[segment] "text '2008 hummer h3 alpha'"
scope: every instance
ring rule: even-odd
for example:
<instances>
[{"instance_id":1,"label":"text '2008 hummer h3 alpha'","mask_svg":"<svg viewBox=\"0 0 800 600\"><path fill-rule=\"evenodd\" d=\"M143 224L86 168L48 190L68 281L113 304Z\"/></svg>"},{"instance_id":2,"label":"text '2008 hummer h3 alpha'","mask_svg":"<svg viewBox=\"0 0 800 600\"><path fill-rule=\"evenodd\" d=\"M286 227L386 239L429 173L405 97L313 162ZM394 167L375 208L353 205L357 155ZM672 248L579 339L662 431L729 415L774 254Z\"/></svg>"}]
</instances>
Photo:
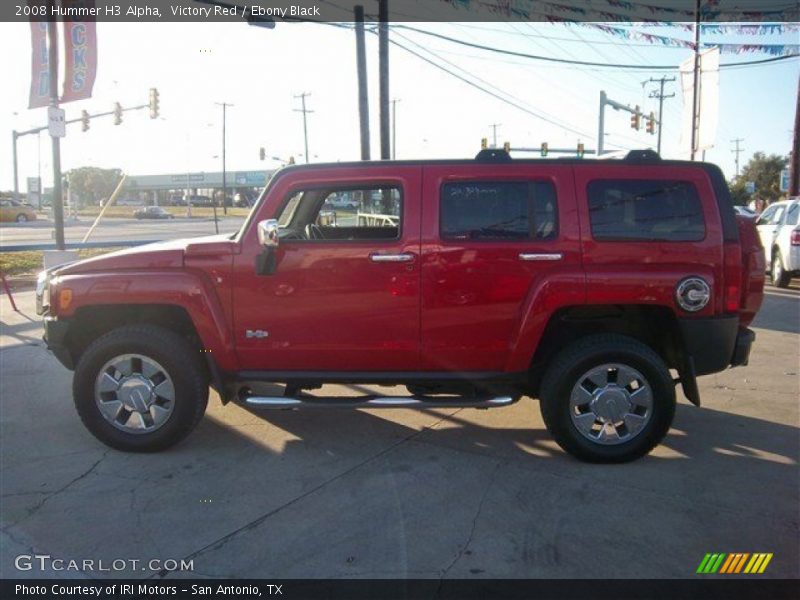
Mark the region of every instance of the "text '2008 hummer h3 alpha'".
<instances>
[{"instance_id":1,"label":"text '2008 hummer h3 alpha'","mask_svg":"<svg viewBox=\"0 0 800 600\"><path fill-rule=\"evenodd\" d=\"M108 446L127 451L159 451L183 439L203 417L211 385L222 399L265 408L343 407L504 407L527 395L539 399L545 424L562 449L585 461L624 462L647 454L666 434L674 417L677 383L689 402L700 404L696 377L746 363L755 336L748 327L762 303L765 266L764 253L751 220L736 218L722 171L710 164L662 160L652 152L638 151L621 160L513 160L503 151L485 150L473 160L344 163L295 166L277 171L238 234L152 244L77 262L41 274L37 295L48 347L74 375L73 392L78 414L91 432ZM327 382L406 386L409 394L344 398L311 393Z\"/></svg>"}]
</instances>

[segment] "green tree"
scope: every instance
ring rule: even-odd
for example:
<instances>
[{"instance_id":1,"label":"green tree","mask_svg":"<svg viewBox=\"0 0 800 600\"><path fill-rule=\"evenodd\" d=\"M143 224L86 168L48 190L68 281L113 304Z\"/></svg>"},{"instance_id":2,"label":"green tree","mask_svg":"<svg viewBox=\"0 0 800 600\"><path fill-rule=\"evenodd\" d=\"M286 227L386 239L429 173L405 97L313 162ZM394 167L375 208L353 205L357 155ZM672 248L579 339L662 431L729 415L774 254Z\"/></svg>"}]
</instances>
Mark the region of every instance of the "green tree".
<instances>
[{"instance_id":1,"label":"green tree","mask_svg":"<svg viewBox=\"0 0 800 600\"><path fill-rule=\"evenodd\" d=\"M105 169L94 167L82 167L68 171L68 175L71 194L73 198L77 197L82 205L90 204L95 205L102 199L108 198L113 192L121 179L122 173L120 169Z\"/></svg>"},{"instance_id":2,"label":"green tree","mask_svg":"<svg viewBox=\"0 0 800 600\"><path fill-rule=\"evenodd\" d=\"M762 152L756 152L747 164L742 169L739 176L731 182L731 192L735 204L744 205L750 201L751 197L745 190L746 182L751 181L755 183L755 193L753 197L760 198L773 202L779 199L784 193L780 191L780 173L788 165L788 157L775 154L766 155Z\"/></svg>"}]
</instances>

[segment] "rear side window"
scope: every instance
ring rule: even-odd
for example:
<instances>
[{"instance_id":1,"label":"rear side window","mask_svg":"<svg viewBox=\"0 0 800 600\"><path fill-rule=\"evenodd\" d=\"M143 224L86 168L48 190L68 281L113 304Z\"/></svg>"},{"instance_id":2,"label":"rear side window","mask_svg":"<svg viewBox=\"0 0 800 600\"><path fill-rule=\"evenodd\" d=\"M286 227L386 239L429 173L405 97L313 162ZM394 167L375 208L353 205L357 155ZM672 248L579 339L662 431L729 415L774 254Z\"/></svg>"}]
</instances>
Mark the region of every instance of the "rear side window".
<instances>
[{"instance_id":1,"label":"rear side window","mask_svg":"<svg viewBox=\"0 0 800 600\"><path fill-rule=\"evenodd\" d=\"M592 235L595 240L640 241L699 241L705 238L705 227L700 200L694 185L687 182L660 180L598 180L589 183L588 188L589 209Z\"/></svg>"},{"instance_id":2,"label":"rear side window","mask_svg":"<svg viewBox=\"0 0 800 600\"><path fill-rule=\"evenodd\" d=\"M795 204L787 211L786 221L786 225L791 225L793 226L798 224L798 217L800 214L800 204Z\"/></svg>"},{"instance_id":3,"label":"rear side window","mask_svg":"<svg viewBox=\"0 0 800 600\"><path fill-rule=\"evenodd\" d=\"M440 213L440 232L442 239L453 240L549 240L557 237L557 210L555 189L553 183L528 181L516 182L480 182L445 183L441 190Z\"/></svg>"}]
</instances>

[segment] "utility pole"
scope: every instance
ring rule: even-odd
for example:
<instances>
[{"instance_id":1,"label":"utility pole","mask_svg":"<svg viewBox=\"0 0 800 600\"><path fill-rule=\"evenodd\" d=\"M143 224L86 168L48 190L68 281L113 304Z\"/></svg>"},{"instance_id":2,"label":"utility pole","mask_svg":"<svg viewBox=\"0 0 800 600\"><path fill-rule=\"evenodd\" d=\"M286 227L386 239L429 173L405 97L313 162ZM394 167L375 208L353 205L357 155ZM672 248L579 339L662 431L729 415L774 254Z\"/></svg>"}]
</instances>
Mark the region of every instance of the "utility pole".
<instances>
[{"instance_id":1,"label":"utility pole","mask_svg":"<svg viewBox=\"0 0 800 600\"><path fill-rule=\"evenodd\" d=\"M310 162L309 161L308 139L307 126L307 113L312 113L315 111L306 109L306 103L305 101L306 97L312 94L306 92L294 96L294 98L301 98L302 108L300 109L294 109L294 112L303 112L303 118L304 142L306 163Z\"/></svg>"},{"instance_id":2,"label":"utility pole","mask_svg":"<svg viewBox=\"0 0 800 600\"><path fill-rule=\"evenodd\" d=\"M18 169L17 142L18 135L16 130L12 130L13 166L14 197L15 200L19 201Z\"/></svg>"},{"instance_id":3,"label":"utility pole","mask_svg":"<svg viewBox=\"0 0 800 600\"><path fill-rule=\"evenodd\" d=\"M389 19L388 0L378 0L378 11L379 25L378 29L379 41L379 87L381 160L390 159L390 126L389 103L390 94L389 89Z\"/></svg>"},{"instance_id":4,"label":"utility pole","mask_svg":"<svg viewBox=\"0 0 800 600\"><path fill-rule=\"evenodd\" d=\"M52 201L54 221L56 248L60 250L65 250L64 224L61 171L60 138L51 132L53 167L53 201ZM48 22L48 80L51 109L59 109L58 82L58 34L57 23L55 19ZM48 7L51 13L56 5L56 0L49 0Z\"/></svg>"},{"instance_id":5,"label":"utility pole","mask_svg":"<svg viewBox=\"0 0 800 600\"><path fill-rule=\"evenodd\" d=\"M736 138L730 142L735 144L735 148L731 149L731 152L736 154L735 163L736 176L738 179L740 172L740 162L739 157L741 153L745 150L740 147L740 142L744 142L744 138Z\"/></svg>"},{"instance_id":6,"label":"utility pole","mask_svg":"<svg viewBox=\"0 0 800 600\"><path fill-rule=\"evenodd\" d=\"M663 125L663 103L664 99L675 97L675 92L664 96L664 87L666 82L673 82L677 79L674 76L669 78L663 76L659 79L650 78L649 81L653 83L660 83L660 89L657 93L654 89L649 95L650 98L655 98L659 99L658 126L657 151L660 156L661 152L662 133Z\"/></svg>"},{"instance_id":7,"label":"utility pole","mask_svg":"<svg viewBox=\"0 0 800 600\"><path fill-rule=\"evenodd\" d=\"M489 126L492 128L493 132L493 143L492 147L497 149L497 128L502 125L499 123L494 123Z\"/></svg>"},{"instance_id":8,"label":"utility pole","mask_svg":"<svg viewBox=\"0 0 800 600\"><path fill-rule=\"evenodd\" d=\"M800 77L798 80L798 88L796 104L796 110L793 137L792 150L790 160L789 196L800 196Z\"/></svg>"},{"instance_id":9,"label":"utility pole","mask_svg":"<svg viewBox=\"0 0 800 600\"><path fill-rule=\"evenodd\" d=\"M222 107L222 112L223 116L222 123L222 163L223 185L223 199L222 203L223 207L223 214L227 214L226 200L227 196L226 164L226 111L227 107L233 107L234 105L230 103L223 102L214 104ZM214 210L215 216L215 228L218 230L216 215L216 209Z\"/></svg>"},{"instance_id":10,"label":"utility pole","mask_svg":"<svg viewBox=\"0 0 800 600\"><path fill-rule=\"evenodd\" d=\"M700 23L701 17L700 12L701 4L701 0L696 0L695 9L694 40L694 53L693 86L692 118L691 145L691 160L695 161L698 140L699 116L699 100L700 96L699 92L700 78Z\"/></svg>"},{"instance_id":11,"label":"utility pole","mask_svg":"<svg viewBox=\"0 0 800 600\"><path fill-rule=\"evenodd\" d=\"M598 123L597 155L598 157L602 155L604 150L605 124L605 107L607 99L606 91L600 90L600 97Z\"/></svg>"},{"instance_id":12,"label":"utility pole","mask_svg":"<svg viewBox=\"0 0 800 600\"><path fill-rule=\"evenodd\" d=\"M392 99L391 103L392 105L392 159L396 161L396 120L397 112L396 105L399 99Z\"/></svg>"},{"instance_id":13,"label":"utility pole","mask_svg":"<svg viewBox=\"0 0 800 600\"><path fill-rule=\"evenodd\" d=\"M354 6L354 16L356 39L356 49L358 84L358 97L360 132L361 160L370 160L369 106L368 101L367 70L365 41L364 18L364 8L360 5Z\"/></svg>"}]
</instances>

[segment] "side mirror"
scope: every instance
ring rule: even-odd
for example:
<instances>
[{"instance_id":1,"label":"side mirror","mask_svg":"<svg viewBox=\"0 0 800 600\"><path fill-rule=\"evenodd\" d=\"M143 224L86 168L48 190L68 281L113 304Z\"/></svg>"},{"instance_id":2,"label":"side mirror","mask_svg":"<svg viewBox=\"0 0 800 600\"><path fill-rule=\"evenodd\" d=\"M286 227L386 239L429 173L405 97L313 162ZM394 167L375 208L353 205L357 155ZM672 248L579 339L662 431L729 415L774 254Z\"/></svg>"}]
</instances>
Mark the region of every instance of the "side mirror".
<instances>
[{"instance_id":1,"label":"side mirror","mask_svg":"<svg viewBox=\"0 0 800 600\"><path fill-rule=\"evenodd\" d=\"M265 248L276 248L279 243L279 225L277 220L273 219L267 219L269 220L260 221L257 226L258 237L260 245Z\"/></svg>"},{"instance_id":2,"label":"side mirror","mask_svg":"<svg viewBox=\"0 0 800 600\"><path fill-rule=\"evenodd\" d=\"M273 275L277 266L277 261L275 253L279 243L279 225L277 220L273 219L258 222L257 229L259 242L262 247L262 252L256 258L255 270L257 275Z\"/></svg>"}]
</instances>

